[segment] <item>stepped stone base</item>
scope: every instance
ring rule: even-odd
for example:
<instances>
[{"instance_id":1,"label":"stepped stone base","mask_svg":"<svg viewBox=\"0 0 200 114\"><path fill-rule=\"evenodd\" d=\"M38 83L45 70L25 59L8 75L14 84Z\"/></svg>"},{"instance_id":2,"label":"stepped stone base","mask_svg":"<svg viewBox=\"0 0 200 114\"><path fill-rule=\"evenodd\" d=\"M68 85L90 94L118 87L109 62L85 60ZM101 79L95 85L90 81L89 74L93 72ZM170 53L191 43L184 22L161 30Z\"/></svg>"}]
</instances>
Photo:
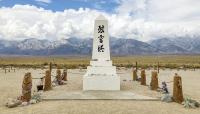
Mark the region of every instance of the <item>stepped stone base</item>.
<instances>
[{"instance_id":1,"label":"stepped stone base","mask_svg":"<svg viewBox=\"0 0 200 114\"><path fill-rule=\"evenodd\" d=\"M116 67L114 66L88 66L87 69L87 73L84 75L83 80L83 90L120 90L120 78L121 77L117 76L116 71Z\"/></svg>"}]
</instances>

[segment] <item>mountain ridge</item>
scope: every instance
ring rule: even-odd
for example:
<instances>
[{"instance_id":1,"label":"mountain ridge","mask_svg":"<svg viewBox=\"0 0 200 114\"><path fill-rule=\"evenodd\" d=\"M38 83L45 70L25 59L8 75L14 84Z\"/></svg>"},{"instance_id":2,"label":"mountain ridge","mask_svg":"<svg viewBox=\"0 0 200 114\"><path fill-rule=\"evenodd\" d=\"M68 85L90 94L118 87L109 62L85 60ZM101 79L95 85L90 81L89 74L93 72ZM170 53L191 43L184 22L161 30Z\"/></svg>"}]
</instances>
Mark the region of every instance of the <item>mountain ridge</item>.
<instances>
[{"instance_id":1,"label":"mountain ridge","mask_svg":"<svg viewBox=\"0 0 200 114\"><path fill-rule=\"evenodd\" d=\"M0 55L34 55L38 56L49 55L91 55L92 49L92 39L90 38L85 39L77 38L72 38L53 41L45 40L40 40L35 38L32 38L23 40L19 41L16 41L0 40ZM115 38L111 38L110 40L110 44L111 54L114 55L121 55L119 56L128 55L142 55L163 54L200 54L200 39L198 38L166 38L162 38L153 40L148 42L144 42L133 39Z\"/></svg>"}]
</instances>

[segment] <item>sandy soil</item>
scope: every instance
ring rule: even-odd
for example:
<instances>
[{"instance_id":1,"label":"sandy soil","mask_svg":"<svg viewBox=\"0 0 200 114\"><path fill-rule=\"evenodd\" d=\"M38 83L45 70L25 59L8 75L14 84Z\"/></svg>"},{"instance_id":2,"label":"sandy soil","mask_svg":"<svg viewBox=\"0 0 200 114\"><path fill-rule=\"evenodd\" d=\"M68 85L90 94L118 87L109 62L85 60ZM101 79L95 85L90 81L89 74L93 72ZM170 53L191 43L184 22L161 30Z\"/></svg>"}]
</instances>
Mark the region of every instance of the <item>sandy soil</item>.
<instances>
[{"instance_id":1,"label":"sandy soil","mask_svg":"<svg viewBox=\"0 0 200 114\"><path fill-rule=\"evenodd\" d=\"M68 114L66 113L75 114L89 114L87 113L95 114L93 113L101 114L105 113L106 114L131 114L135 113L146 114L153 114L157 113L166 114L200 114L200 108L196 109L185 109L182 105L175 103L166 103L159 101L144 101L122 100L76 100L54 101L44 101L34 105L30 105L25 107L20 107L9 109L4 106L8 97L12 98L20 95L21 91L21 85L23 77L25 72L31 72L33 77L40 77L44 75L45 70L37 69L36 70L32 69L16 69L16 72L11 71L11 72L5 74L4 70L0 69L0 95L1 93L0 102L0 114L60 114ZM184 96L193 98L200 101L200 70L193 71L189 70L185 71L181 70L177 71L178 70L160 70L159 77L159 83L161 84L162 81L172 81L173 79L174 73L178 73L182 78ZM121 78L121 90L127 90L143 95L154 97L161 97L162 95L161 93L149 90L148 86L142 86L137 82L131 81L132 73L130 69L122 69L118 71ZM68 91L82 90L82 76L86 70L73 69L75 70L68 70L68 81L67 85L55 87L53 91L59 90ZM151 70L146 71L147 77L147 84L149 84L151 75ZM33 91L36 90L36 85L39 81L35 78L33 81ZM169 83L168 86L171 92L173 83ZM55 75L55 70L53 70L53 75Z\"/></svg>"}]
</instances>

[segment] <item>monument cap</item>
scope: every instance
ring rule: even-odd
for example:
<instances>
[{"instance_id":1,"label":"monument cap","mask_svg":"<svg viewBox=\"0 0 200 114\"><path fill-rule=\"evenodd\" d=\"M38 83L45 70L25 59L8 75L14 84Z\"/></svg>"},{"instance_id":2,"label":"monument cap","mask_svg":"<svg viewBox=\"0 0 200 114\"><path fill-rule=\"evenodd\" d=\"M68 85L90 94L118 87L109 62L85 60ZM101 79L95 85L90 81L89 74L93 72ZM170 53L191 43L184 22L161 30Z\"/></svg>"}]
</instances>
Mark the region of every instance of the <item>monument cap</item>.
<instances>
[{"instance_id":1,"label":"monument cap","mask_svg":"<svg viewBox=\"0 0 200 114\"><path fill-rule=\"evenodd\" d=\"M95 19L98 20L106 20L106 18L101 14Z\"/></svg>"}]
</instances>

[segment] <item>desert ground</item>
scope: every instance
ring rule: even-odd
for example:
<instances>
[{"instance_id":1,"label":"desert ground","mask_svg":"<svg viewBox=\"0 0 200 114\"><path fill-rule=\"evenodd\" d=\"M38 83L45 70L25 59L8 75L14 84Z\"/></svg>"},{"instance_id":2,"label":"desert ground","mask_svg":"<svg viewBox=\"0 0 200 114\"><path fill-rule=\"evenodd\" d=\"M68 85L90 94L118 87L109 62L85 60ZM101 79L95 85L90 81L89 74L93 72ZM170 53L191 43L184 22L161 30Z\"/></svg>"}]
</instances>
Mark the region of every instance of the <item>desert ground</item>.
<instances>
[{"instance_id":1,"label":"desert ground","mask_svg":"<svg viewBox=\"0 0 200 114\"><path fill-rule=\"evenodd\" d=\"M13 71L5 73L3 69L0 69L0 91L1 95L0 100L0 113L3 114L64 114L98 114L131 114L135 113L146 114L153 114L157 113L164 114L200 114L200 108L194 109L186 109L181 105L177 103L167 103L159 101L147 101L125 100L69 100L47 101L43 101L36 104L23 107L9 108L5 107L5 103L8 98L18 97L21 93L21 89L22 81L23 77L26 72L31 72L32 77L39 77L44 76L45 69L35 69L29 68L31 69L16 68L15 72ZM163 70L160 70L159 77L159 83L161 87L161 81L173 81L173 77L176 72L182 77L183 91L184 97L190 97L200 102L200 70L196 69L195 71L190 69L186 70L176 70L167 69ZM117 70L117 71L120 76L121 80L121 91L130 91L139 94L147 96L159 98L163 94L155 91L151 91L148 86L144 86L140 85L140 83L135 81L131 81L132 77L132 69L125 68L121 68ZM55 91L60 90L68 92L73 91L82 90L82 77L85 73L85 69L79 70L81 69L68 69L68 80L66 85L58 86L54 87L51 92ZM151 69L146 69L147 80L147 84L149 84L151 75ZM33 86L32 91L36 90L36 85L39 81L37 79L33 79ZM168 87L172 95L172 83L168 83ZM55 70L54 68L52 74L55 75ZM137 74L140 75L140 69Z\"/></svg>"}]
</instances>

